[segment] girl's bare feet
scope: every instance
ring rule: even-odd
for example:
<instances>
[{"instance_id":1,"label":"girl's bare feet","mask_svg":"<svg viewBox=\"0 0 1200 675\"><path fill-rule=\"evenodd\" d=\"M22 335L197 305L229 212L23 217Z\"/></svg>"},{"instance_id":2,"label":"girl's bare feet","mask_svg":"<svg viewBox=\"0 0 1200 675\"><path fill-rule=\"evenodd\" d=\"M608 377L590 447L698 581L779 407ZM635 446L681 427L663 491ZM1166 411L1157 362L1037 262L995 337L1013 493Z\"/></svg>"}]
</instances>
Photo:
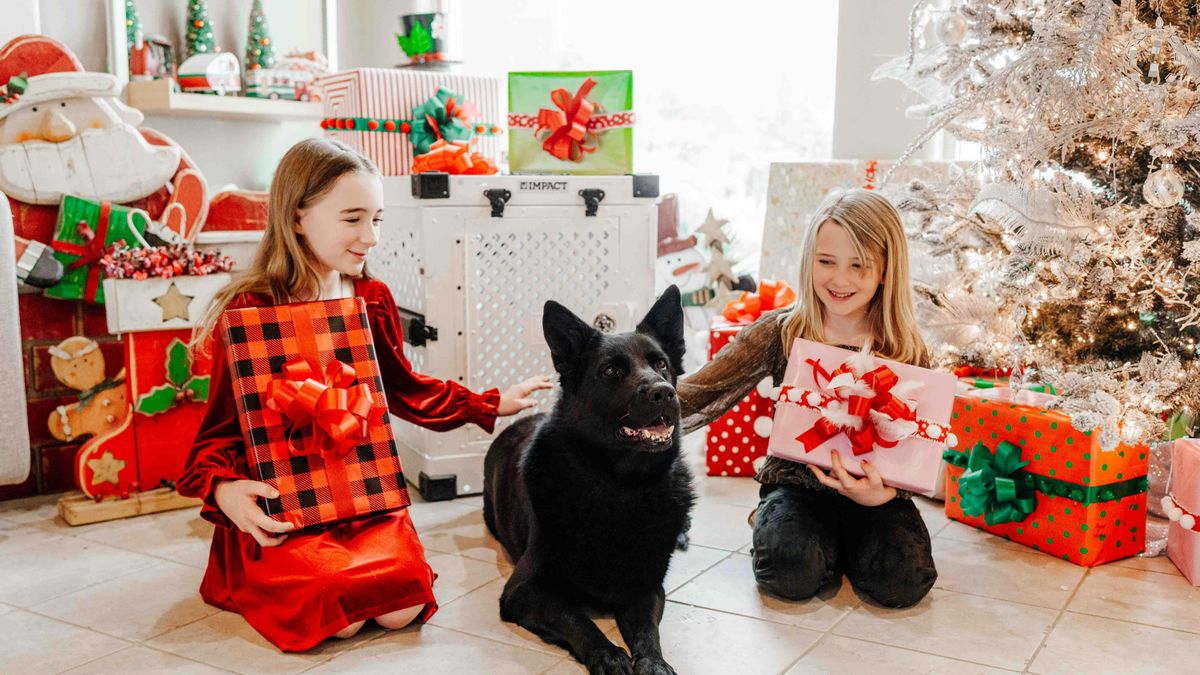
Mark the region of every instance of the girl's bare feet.
<instances>
[{"instance_id":1,"label":"girl's bare feet","mask_svg":"<svg viewBox=\"0 0 1200 675\"><path fill-rule=\"evenodd\" d=\"M362 628L366 621L358 621L348 626L334 634L334 637L342 639L346 639L355 635Z\"/></svg>"},{"instance_id":2,"label":"girl's bare feet","mask_svg":"<svg viewBox=\"0 0 1200 675\"><path fill-rule=\"evenodd\" d=\"M380 626L386 629L393 630L403 628L413 622L424 608L423 604L406 608L375 617L375 620Z\"/></svg>"}]
</instances>

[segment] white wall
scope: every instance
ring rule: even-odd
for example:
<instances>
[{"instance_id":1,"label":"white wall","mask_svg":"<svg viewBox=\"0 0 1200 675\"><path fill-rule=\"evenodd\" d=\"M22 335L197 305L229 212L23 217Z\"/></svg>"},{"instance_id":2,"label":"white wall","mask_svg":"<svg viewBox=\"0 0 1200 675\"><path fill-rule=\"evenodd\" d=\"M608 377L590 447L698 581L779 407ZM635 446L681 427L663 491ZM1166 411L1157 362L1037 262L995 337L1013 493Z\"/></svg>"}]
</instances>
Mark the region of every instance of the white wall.
<instances>
[{"instance_id":1,"label":"white wall","mask_svg":"<svg viewBox=\"0 0 1200 675\"><path fill-rule=\"evenodd\" d=\"M3 0L4 4L3 9L0 13L0 44L4 44L13 38L24 34L40 32L40 18L38 10L38 0Z\"/></svg>"}]
</instances>

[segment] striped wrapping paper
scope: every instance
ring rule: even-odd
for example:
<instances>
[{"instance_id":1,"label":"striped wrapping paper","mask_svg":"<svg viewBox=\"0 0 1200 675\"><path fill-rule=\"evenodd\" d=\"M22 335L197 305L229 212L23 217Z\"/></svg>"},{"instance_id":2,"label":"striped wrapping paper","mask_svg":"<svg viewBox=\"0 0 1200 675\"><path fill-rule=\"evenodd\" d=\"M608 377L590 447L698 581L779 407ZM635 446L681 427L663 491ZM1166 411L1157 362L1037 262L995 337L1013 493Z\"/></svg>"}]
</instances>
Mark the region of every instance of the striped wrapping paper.
<instances>
[{"instance_id":1,"label":"striped wrapping paper","mask_svg":"<svg viewBox=\"0 0 1200 675\"><path fill-rule=\"evenodd\" d=\"M500 106L499 79L491 77L398 69L363 68L343 72L321 78L317 83L324 105L324 114L326 118L357 117L411 119L413 108L435 95L439 89L446 89L459 95L479 112L471 122L504 127L504 115ZM391 176L411 174L413 153L408 134L396 132L326 129L327 136L358 150L377 164L383 175ZM472 139L472 149L499 164L502 145L507 140L500 136L486 135Z\"/></svg>"}]
</instances>

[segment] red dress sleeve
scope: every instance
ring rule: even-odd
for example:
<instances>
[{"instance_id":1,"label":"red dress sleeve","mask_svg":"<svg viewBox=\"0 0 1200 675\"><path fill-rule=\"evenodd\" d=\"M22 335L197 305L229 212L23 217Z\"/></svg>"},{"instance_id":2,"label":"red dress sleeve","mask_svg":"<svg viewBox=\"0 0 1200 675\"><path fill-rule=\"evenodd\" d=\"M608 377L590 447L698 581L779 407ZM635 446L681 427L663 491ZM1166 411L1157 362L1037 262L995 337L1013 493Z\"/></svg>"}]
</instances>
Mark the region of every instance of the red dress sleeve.
<instances>
[{"instance_id":1,"label":"red dress sleeve","mask_svg":"<svg viewBox=\"0 0 1200 675\"><path fill-rule=\"evenodd\" d=\"M376 280L360 280L356 286L357 294L365 298L375 346L390 412L405 420L436 431L442 431L456 428L466 423L475 423L490 434L494 428L500 396L499 390L494 388L482 393L476 393L461 384L414 372L403 352L400 316L390 291L384 283Z\"/></svg>"},{"instance_id":2,"label":"red dress sleeve","mask_svg":"<svg viewBox=\"0 0 1200 675\"><path fill-rule=\"evenodd\" d=\"M232 527L232 523L216 505L214 491L217 483L223 480L250 479L244 440L226 361L224 342L219 333L214 333L212 344L212 366L208 407L196 437L183 474L176 487L180 495L202 499L201 517L218 525ZM257 303L248 296L234 299L229 308L252 306Z\"/></svg>"}]
</instances>

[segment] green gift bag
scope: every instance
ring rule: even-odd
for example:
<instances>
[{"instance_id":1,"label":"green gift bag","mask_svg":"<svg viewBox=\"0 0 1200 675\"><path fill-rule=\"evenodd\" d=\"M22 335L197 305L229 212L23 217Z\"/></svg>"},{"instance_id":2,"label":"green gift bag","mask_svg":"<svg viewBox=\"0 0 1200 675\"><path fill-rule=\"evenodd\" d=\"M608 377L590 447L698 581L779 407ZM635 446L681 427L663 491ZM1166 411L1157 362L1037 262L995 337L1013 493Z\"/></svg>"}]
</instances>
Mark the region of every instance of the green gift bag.
<instances>
[{"instance_id":1,"label":"green gift bag","mask_svg":"<svg viewBox=\"0 0 1200 675\"><path fill-rule=\"evenodd\" d=\"M52 244L55 256L64 266L65 272L60 282L44 291L46 296L61 299L80 299L99 304L105 303L102 282L104 275L100 267L100 260L110 246L122 240L129 247L141 248L146 246L143 235L150 221L148 214L140 209L133 209L108 202L96 202L68 195L63 198Z\"/></svg>"},{"instance_id":2,"label":"green gift bag","mask_svg":"<svg viewBox=\"0 0 1200 675\"><path fill-rule=\"evenodd\" d=\"M633 172L633 150L632 71L596 71L592 72L509 72L509 166L513 173L554 173L600 175L625 175Z\"/></svg>"}]
</instances>

